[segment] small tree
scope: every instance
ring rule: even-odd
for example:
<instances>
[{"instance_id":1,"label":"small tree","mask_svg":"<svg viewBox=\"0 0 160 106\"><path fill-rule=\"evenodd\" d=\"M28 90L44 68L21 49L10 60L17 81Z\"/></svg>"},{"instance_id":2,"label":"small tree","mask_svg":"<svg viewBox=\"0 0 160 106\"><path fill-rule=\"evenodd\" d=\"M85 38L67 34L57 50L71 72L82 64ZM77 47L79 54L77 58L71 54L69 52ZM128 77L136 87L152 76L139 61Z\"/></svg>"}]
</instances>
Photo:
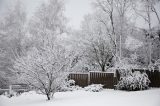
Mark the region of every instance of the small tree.
<instances>
[{"instance_id":1,"label":"small tree","mask_svg":"<svg viewBox=\"0 0 160 106\"><path fill-rule=\"evenodd\" d=\"M62 86L62 85L65 81L67 74L67 70L69 66L70 60L68 55L66 55L66 52L64 48L58 45L54 44L55 45L49 46L48 45L44 47L39 49L35 48L28 52L26 56L19 58L15 61L14 68L14 70L19 74L17 74L20 81L22 81L28 84L34 88L40 90L42 94L44 94L46 95L48 100L50 100L52 96L53 98L54 93L58 91L58 88Z\"/></svg>"}]
</instances>

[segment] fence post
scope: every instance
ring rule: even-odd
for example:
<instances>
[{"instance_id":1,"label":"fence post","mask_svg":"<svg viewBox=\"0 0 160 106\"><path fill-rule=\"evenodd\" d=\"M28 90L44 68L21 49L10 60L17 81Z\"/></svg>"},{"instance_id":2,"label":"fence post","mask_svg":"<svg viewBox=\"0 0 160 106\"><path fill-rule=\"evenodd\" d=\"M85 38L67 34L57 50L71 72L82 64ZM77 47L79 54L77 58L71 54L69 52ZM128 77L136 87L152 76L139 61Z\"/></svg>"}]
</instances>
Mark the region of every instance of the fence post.
<instances>
[{"instance_id":1,"label":"fence post","mask_svg":"<svg viewBox=\"0 0 160 106\"><path fill-rule=\"evenodd\" d=\"M118 82L118 70L116 69L114 73L114 86L115 88L115 84L116 86Z\"/></svg>"},{"instance_id":2,"label":"fence post","mask_svg":"<svg viewBox=\"0 0 160 106\"><path fill-rule=\"evenodd\" d=\"M90 72L88 72L88 85L90 85Z\"/></svg>"},{"instance_id":3,"label":"fence post","mask_svg":"<svg viewBox=\"0 0 160 106\"><path fill-rule=\"evenodd\" d=\"M13 94L12 93L12 85L10 85L9 88L9 95Z\"/></svg>"}]
</instances>

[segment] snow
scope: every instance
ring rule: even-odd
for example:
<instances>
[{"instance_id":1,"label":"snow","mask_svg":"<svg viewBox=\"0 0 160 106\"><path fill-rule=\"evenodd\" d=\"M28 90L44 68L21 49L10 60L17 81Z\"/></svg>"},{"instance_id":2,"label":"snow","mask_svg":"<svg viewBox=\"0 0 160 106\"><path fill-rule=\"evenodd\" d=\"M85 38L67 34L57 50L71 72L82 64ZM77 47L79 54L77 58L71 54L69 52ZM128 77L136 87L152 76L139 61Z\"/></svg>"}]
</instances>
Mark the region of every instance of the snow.
<instances>
[{"instance_id":1,"label":"snow","mask_svg":"<svg viewBox=\"0 0 160 106\"><path fill-rule=\"evenodd\" d=\"M128 36L125 43L126 48L132 51L135 51L133 50L137 49L143 45L143 43L137 39L134 38L130 36Z\"/></svg>"},{"instance_id":2,"label":"snow","mask_svg":"<svg viewBox=\"0 0 160 106\"><path fill-rule=\"evenodd\" d=\"M109 89L106 89L100 92L89 92L82 90L75 91L71 92L59 92L55 94L54 99L50 101L46 101L46 97L43 95L37 94L34 92L25 93L17 97L9 98L8 98L4 96L0 96L0 106L159 106L160 104L160 89L152 89L144 91L140 91L132 92L121 91Z\"/></svg>"}]
</instances>

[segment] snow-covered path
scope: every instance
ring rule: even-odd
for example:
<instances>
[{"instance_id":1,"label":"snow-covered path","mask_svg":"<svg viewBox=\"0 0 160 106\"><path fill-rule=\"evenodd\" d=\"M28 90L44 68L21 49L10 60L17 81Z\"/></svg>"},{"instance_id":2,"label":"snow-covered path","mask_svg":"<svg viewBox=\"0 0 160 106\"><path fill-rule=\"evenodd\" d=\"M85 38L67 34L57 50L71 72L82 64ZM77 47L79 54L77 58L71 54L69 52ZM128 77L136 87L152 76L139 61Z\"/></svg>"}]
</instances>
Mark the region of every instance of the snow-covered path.
<instances>
[{"instance_id":1,"label":"snow-covered path","mask_svg":"<svg viewBox=\"0 0 160 106\"><path fill-rule=\"evenodd\" d=\"M109 90L104 90L101 92L78 91L70 92L66 92L56 93L54 97L56 97L51 101L46 101L46 97L43 95L36 94L35 92L31 92L22 94L22 95L17 97L9 98L2 96L0 98L0 106L160 106L160 89L153 89L151 90L142 91L130 92L121 91Z\"/></svg>"}]
</instances>

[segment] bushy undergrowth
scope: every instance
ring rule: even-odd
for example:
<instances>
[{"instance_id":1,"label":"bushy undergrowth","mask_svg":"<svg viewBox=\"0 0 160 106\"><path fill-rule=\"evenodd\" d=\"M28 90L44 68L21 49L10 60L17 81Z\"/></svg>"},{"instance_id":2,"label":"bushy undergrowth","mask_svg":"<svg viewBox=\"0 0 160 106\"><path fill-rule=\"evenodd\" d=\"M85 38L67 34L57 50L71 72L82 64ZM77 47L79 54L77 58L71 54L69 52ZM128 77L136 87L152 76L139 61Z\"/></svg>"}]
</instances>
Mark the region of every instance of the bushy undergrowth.
<instances>
[{"instance_id":1,"label":"bushy undergrowth","mask_svg":"<svg viewBox=\"0 0 160 106\"><path fill-rule=\"evenodd\" d=\"M132 72L126 76L121 77L121 78L116 87L116 89L123 90L132 91L143 90L148 89L150 81L147 74L145 73L141 73L138 71L134 71L136 72Z\"/></svg>"},{"instance_id":2,"label":"bushy undergrowth","mask_svg":"<svg viewBox=\"0 0 160 106\"><path fill-rule=\"evenodd\" d=\"M90 85L84 88L85 91L98 92L102 91L103 89L103 85L101 84L93 84L91 85Z\"/></svg>"}]
</instances>

